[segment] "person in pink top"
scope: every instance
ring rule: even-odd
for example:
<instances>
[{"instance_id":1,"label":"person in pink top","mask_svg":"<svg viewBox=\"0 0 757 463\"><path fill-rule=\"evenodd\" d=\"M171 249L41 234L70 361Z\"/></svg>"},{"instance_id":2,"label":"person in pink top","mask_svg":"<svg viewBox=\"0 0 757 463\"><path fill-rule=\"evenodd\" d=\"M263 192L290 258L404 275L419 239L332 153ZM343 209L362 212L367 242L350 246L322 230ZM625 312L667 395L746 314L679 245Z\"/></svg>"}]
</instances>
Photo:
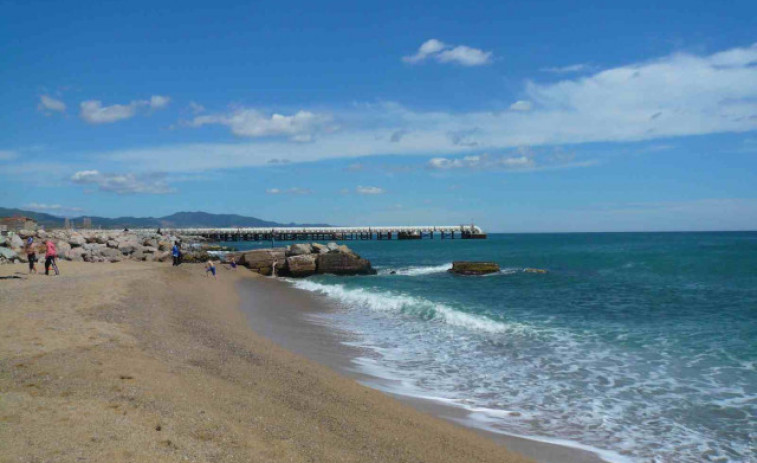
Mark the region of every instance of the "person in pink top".
<instances>
[{"instance_id":1,"label":"person in pink top","mask_svg":"<svg viewBox=\"0 0 757 463\"><path fill-rule=\"evenodd\" d=\"M46 244L45 262L45 274L49 276L49 271L51 266L53 267L56 276L60 274L57 265L56 258L57 260L57 250L55 245L52 240L47 240L45 244Z\"/></svg>"}]
</instances>

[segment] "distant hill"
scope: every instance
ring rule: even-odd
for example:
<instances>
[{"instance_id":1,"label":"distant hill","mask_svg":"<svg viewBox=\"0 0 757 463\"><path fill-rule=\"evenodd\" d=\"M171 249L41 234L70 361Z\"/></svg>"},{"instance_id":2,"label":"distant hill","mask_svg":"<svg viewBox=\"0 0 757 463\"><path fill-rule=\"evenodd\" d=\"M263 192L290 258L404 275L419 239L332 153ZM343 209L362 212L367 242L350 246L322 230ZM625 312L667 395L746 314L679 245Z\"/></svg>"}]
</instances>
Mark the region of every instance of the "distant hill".
<instances>
[{"instance_id":1,"label":"distant hill","mask_svg":"<svg viewBox=\"0 0 757 463\"><path fill-rule=\"evenodd\" d=\"M132 228L177 228L200 227L273 227L296 226L329 226L325 224L299 224L293 223L285 224L233 214L215 214L197 211L199 212L179 212L163 217L127 217L109 218L93 216L82 216L69 219L79 228L84 217L91 218L93 228L113 229ZM27 211L19 209L5 208L0 207L0 217L17 216L25 216L33 219L46 228L58 228L63 226L64 218L45 213Z\"/></svg>"}]
</instances>

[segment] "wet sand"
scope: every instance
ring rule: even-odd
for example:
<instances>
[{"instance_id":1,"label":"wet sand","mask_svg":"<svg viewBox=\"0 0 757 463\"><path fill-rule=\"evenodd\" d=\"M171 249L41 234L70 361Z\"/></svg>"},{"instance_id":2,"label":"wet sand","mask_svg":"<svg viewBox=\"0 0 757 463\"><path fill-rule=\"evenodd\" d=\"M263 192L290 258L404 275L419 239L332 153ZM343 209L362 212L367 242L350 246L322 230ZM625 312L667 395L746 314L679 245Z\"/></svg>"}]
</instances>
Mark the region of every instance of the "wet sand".
<instances>
[{"instance_id":1,"label":"wet sand","mask_svg":"<svg viewBox=\"0 0 757 463\"><path fill-rule=\"evenodd\" d=\"M372 354L347 344L355 338L349 333L319 322L318 314L334 311L333 303L327 297L294 288L282 281L269 278L252 279L238 282L239 291L242 298L242 309L246 314L254 331L284 347L356 380L363 384L380 389L386 380L371 376L363 372L354 364L353 359ZM477 433L504 445L508 448L542 463L600 463L604 461L593 452L474 428ZM429 400L391 394L389 395L425 413L464 425L470 425L467 412L460 408Z\"/></svg>"},{"instance_id":2,"label":"wet sand","mask_svg":"<svg viewBox=\"0 0 757 463\"><path fill-rule=\"evenodd\" d=\"M26 276L23 264L0 267L0 462L83 461L132 462L167 462L190 461L215 462L488 462L523 463L529 461L482 435L417 410L378 391L363 386L328 367L291 352L251 330L248 318L240 309L239 281L254 279L250 271L219 269L219 280L204 277L201 266L142 263L94 264L62 262L60 277ZM284 306L290 303L280 298L266 299L261 289L252 300ZM263 332L264 324L252 318L252 325ZM1 278L19 273L20 279Z\"/></svg>"}]
</instances>

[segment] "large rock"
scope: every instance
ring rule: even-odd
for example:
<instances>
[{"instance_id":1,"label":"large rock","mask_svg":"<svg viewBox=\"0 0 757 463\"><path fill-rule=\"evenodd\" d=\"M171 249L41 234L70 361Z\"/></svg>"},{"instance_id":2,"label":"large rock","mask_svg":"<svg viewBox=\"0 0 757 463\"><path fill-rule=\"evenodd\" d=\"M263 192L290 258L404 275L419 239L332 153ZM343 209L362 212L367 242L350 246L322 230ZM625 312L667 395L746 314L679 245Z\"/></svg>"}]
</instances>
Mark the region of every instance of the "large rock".
<instances>
[{"instance_id":1,"label":"large rock","mask_svg":"<svg viewBox=\"0 0 757 463\"><path fill-rule=\"evenodd\" d=\"M334 251L338 250L339 246L337 243L333 242L329 242L326 246L329 251Z\"/></svg>"},{"instance_id":2,"label":"large rock","mask_svg":"<svg viewBox=\"0 0 757 463\"><path fill-rule=\"evenodd\" d=\"M161 262L167 262L172 261L172 253L169 251L157 251L159 252L155 254L155 260Z\"/></svg>"},{"instance_id":3,"label":"large rock","mask_svg":"<svg viewBox=\"0 0 757 463\"><path fill-rule=\"evenodd\" d=\"M71 250L72 249L69 243L65 241L59 240L61 241L56 242L56 248L59 256L65 256L67 252Z\"/></svg>"},{"instance_id":4,"label":"large rock","mask_svg":"<svg viewBox=\"0 0 757 463\"><path fill-rule=\"evenodd\" d=\"M76 247L67 251L65 255L63 255L66 260L77 261L83 261L85 256L89 254L84 248L80 247Z\"/></svg>"},{"instance_id":5,"label":"large rock","mask_svg":"<svg viewBox=\"0 0 757 463\"><path fill-rule=\"evenodd\" d=\"M10 237L9 242L11 248L14 249L18 249L23 247L25 242L19 235L15 234Z\"/></svg>"},{"instance_id":6,"label":"large rock","mask_svg":"<svg viewBox=\"0 0 757 463\"><path fill-rule=\"evenodd\" d=\"M1 235L0 236L0 247L7 247L10 245L9 242L9 238L5 236Z\"/></svg>"},{"instance_id":7,"label":"large rock","mask_svg":"<svg viewBox=\"0 0 757 463\"><path fill-rule=\"evenodd\" d=\"M311 246L308 244L294 244L289 247L287 254L289 256L296 256L310 254L311 252Z\"/></svg>"},{"instance_id":8,"label":"large rock","mask_svg":"<svg viewBox=\"0 0 757 463\"><path fill-rule=\"evenodd\" d=\"M500 272L500 266L493 262L481 262L459 261L455 261L449 272L460 275L482 275Z\"/></svg>"},{"instance_id":9,"label":"large rock","mask_svg":"<svg viewBox=\"0 0 757 463\"><path fill-rule=\"evenodd\" d=\"M135 241L119 241L117 249L123 254L127 255L135 253L137 250L141 250L141 246Z\"/></svg>"},{"instance_id":10,"label":"large rock","mask_svg":"<svg viewBox=\"0 0 757 463\"><path fill-rule=\"evenodd\" d=\"M302 255L293 256L286 258L286 268L289 275L293 277L306 277L316 273L317 266L316 264L318 256L313 254L306 254Z\"/></svg>"},{"instance_id":11,"label":"large rock","mask_svg":"<svg viewBox=\"0 0 757 463\"><path fill-rule=\"evenodd\" d=\"M158 247L160 251L171 251L173 245L171 242L165 241L161 241L158 243Z\"/></svg>"},{"instance_id":12,"label":"large rock","mask_svg":"<svg viewBox=\"0 0 757 463\"><path fill-rule=\"evenodd\" d=\"M351 252L347 253L341 252L331 252L324 254L318 254L317 259L317 273L322 274L349 275L366 275L375 274L376 272L371 266L370 262Z\"/></svg>"},{"instance_id":13,"label":"large rock","mask_svg":"<svg viewBox=\"0 0 757 463\"><path fill-rule=\"evenodd\" d=\"M48 237L47 233L43 230L38 230L36 233L37 238L41 239L39 240L44 240Z\"/></svg>"},{"instance_id":14,"label":"large rock","mask_svg":"<svg viewBox=\"0 0 757 463\"><path fill-rule=\"evenodd\" d=\"M78 234L73 234L68 238L68 243L73 247L77 247L82 246L88 242L86 240L82 235Z\"/></svg>"},{"instance_id":15,"label":"large rock","mask_svg":"<svg viewBox=\"0 0 757 463\"><path fill-rule=\"evenodd\" d=\"M0 258L3 258L9 261L16 259L18 259L18 256L16 252L11 249L3 247L0 247Z\"/></svg>"},{"instance_id":16,"label":"large rock","mask_svg":"<svg viewBox=\"0 0 757 463\"><path fill-rule=\"evenodd\" d=\"M119 245L118 241L117 241L113 239L109 239L106 243L106 246L110 248L114 248L117 249Z\"/></svg>"},{"instance_id":17,"label":"large rock","mask_svg":"<svg viewBox=\"0 0 757 463\"><path fill-rule=\"evenodd\" d=\"M329 248L325 245L318 243L312 243L311 246L311 251L318 254L323 253L329 252Z\"/></svg>"},{"instance_id":18,"label":"large rock","mask_svg":"<svg viewBox=\"0 0 757 463\"><path fill-rule=\"evenodd\" d=\"M240 257L239 264L259 273L268 276L272 275L272 270L274 262L277 262L277 267L280 267L284 265L286 261L285 248L278 248L276 249L266 249L250 251L243 253Z\"/></svg>"},{"instance_id":19,"label":"large rock","mask_svg":"<svg viewBox=\"0 0 757 463\"><path fill-rule=\"evenodd\" d=\"M102 235L97 235L95 238L95 242L99 244L107 245L109 238L107 235L104 235L100 234Z\"/></svg>"},{"instance_id":20,"label":"large rock","mask_svg":"<svg viewBox=\"0 0 757 463\"><path fill-rule=\"evenodd\" d=\"M27 238L35 236L36 232L32 230L22 229L17 232L17 233L22 239L26 240Z\"/></svg>"}]
</instances>

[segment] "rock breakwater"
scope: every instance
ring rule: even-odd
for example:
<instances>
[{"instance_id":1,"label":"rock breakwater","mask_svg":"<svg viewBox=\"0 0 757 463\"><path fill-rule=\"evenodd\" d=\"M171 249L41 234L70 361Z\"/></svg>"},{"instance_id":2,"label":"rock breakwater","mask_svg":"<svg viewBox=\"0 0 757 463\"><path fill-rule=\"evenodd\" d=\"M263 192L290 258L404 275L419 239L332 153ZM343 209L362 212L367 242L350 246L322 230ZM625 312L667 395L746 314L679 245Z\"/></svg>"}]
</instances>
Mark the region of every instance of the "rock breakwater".
<instances>
[{"instance_id":1,"label":"rock breakwater","mask_svg":"<svg viewBox=\"0 0 757 463\"><path fill-rule=\"evenodd\" d=\"M27 251L26 243L29 237L33 238L32 251L36 253L38 258L45 255L45 242L49 239L55 244L59 259L71 261L100 262L118 262L125 259L141 261L157 261L164 262L173 260L171 251L175 243L180 244L183 262L199 262L207 260L210 256L204 246L178 236L161 234L156 232L103 230L86 230L80 231L62 230L44 231L20 230L19 232L5 236L0 236L0 263L27 262Z\"/></svg>"},{"instance_id":2,"label":"rock breakwater","mask_svg":"<svg viewBox=\"0 0 757 463\"><path fill-rule=\"evenodd\" d=\"M318 274L353 275L370 275L376 273L369 261L363 258L346 246L333 243L324 244L315 243L311 244L296 244L286 247L256 250L239 253L230 253L224 258L229 262L233 257L241 265L263 275L269 276L273 275L300 278Z\"/></svg>"}]
</instances>

